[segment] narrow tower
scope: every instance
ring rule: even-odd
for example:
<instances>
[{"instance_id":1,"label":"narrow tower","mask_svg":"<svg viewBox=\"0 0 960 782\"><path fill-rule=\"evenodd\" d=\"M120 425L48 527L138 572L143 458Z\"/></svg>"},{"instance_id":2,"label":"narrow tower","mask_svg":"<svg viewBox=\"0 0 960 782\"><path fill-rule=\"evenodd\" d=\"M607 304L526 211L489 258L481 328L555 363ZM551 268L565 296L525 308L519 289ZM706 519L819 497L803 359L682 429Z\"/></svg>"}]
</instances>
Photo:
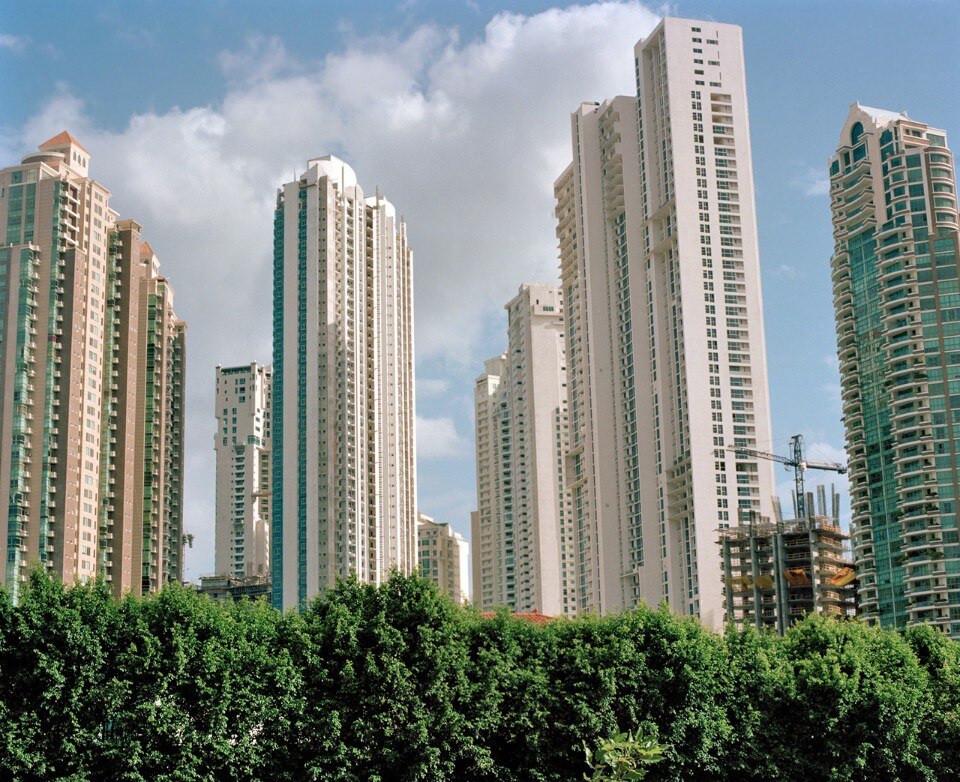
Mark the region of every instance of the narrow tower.
<instances>
[{"instance_id":1,"label":"narrow tower","mask_svg":"<svg viewBox=\"0 0 960 782\"><path fill-rule=\"evenodd\" d=\"M403 220L382 196L365 197L352 169L340 159L329 156L309 161L302 177L283 186L278 193L274 234L274 333L272 567L274 605L281 607L297 606L349 575L378 584L394 566L407 573L417 568L415 489L412 257Z\"/></svg>"},{"instance_id":2,"label":"narrow tower","mask_svg":"<svg viewBox=\"0 0 960 782\"><path fill-rule=\"evenodd\" d=\"M474 559L474 602L482 611L504 606L520 612L538 612L554 616L577 613L576 568L569 496L564 486L563 457L568 445L568 429L563 299L557 286L524 284L508 305L508 347L506 353L487 362L475 386L478 510L472 515Z\"/></svg>"},{"instance_id":3,"label":"narrow tower","mask_svg":"<svg viewBox=\"0 0 960 782\"><path fill-rule=\"evenodd\" d=\"M891 628L929 622L960 638L960 559L956 506L960 453L960 337L960 308L958 235L955 167L944 133L899 113L853 104L842 129L837 153L830 161L830 189L835 245L831 262L847 454L851 488L853 549L858 572L860 613L870 622Z\"/></svg>"},{"instance_id":4,"label":"narrow tower","mask_svg":"<svg viewBox=\"0 0 960 782\"><path fill-rule=\"evenodd\" d=\"M215 566L217 575L243 579L268 577L270 573L269 549L271 492L270 461L272 419L272 369L253 362L249 365L216 369L215 413L218 425L214 440L216 455L216 549Z\"/></svg>"}]
</instances>

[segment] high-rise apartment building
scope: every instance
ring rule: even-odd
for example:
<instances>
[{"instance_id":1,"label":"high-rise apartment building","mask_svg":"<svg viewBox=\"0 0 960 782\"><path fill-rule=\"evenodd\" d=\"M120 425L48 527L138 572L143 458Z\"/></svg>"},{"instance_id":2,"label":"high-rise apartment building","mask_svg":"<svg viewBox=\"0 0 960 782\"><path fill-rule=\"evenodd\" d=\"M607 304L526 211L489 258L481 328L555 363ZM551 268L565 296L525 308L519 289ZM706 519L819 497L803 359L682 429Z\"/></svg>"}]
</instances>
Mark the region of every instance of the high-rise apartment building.
<instances>
[{"instance_id":1,"label":"high-rise apartment building","mask_svg":"<svg viewBox=\"0 0 960 782\"><path fill-rule=\"evenodd\" d=\"M421 575L430 580L443 592L447 594L457 603L464 603L467 599L466 581L468 574L469 545L462 535L453 531L449 524L436 521L432 518L423 514L418 515L418 561Z\"/></svg>"},{"instance_id":2,"label":"high-rise apartment building","mask_svg":"<svg viewBox=\"0 0 960 782\"><path fill-rule=\"evenodd\" d=\"M514 532L504 528L504 518L512 513L512 497L503 495L502 474L504 466L503 437L509 438L507 433L502 433L501 421L503 412L496 392L506 369L506 353L485 361L484 371L475 382L474 395L477 509L471 513L472 581L473 602L481 608L512 605L516 594L516 569ZM506 562L510 558L509 570Z\"/></svg>"},{"instance_id":3,"label":"high-rise apartment building","mask_svg":"<svg viewBox=\"0 0 960 782\"><path fill-rule=\"evenodd\" d=\"M837 154L830 160L830 189L835 246L831 262L852 510L852 537L859 582L860 613L868 620L891 628L930 622L960 638L960 545L957 522L958 468L960 461L960 273L955 168L944 133L901 114L853 104L842 129Z\"/></svg>"},{"instance_id":4,"label":"high-rise apartment building","mask_svg":"<svg viewBox=\"0 0 960 782\"><path fill-rule=\"evenodd\" d=\"M280 608L299 605L353 572L362 580L378 583L394 567L409 573L417 568L415 486L412 260L404 221L379 193L366 198L351 167L330 155L308 161L306 173L279 189L274 226L274 332L272 565L273 603Z\"/></svg>"},{"instance_id":5,"label":"high-rise apartment building","mask_svg":"<svg viewBox=\"0 0 960 782\"><path fill-rule=\"evenodd\" d=\"M216 369L215 414L219 425L214 440L216 456L216 543L215 566L217 575L237 578L266 577L270 575L271 459L272 368L254 362L248 365Z\"/></svg>"},{"instance_id":6,"label":"high-rise apartment building","mask_svg":"<svg viewBox=\"0 0 960 782\"><path fill-rule=\"evenodd\" d=\"M65 131L40 145L39 151L0 172L0 447L0 504L5 518L0 577L15 594L28 567L37 562L65 581L86 580L101 573L117 594L146 592L182 578L182 460L185 327L173 312L173 293L151 248L141 239L141 226L133 220L119 221L109 205L110 192L88 176L89 153Z\"/></svg>"},{"instance_id":7,"label":"high-rise apartment building","mask_svg":"<svg viewBox=\"0 0 960 782\"><path fill-rule=\"evenodd\" d=\"M567 402L563 299L557 286L524 284L506 307L508 314L508 352L487 362L475 385L478 510L472 514L474 602L482 611L504 606L520 612L537 612L552 615L577 613L576 566L569 496L564 487L563 460L568 444Z\"/></svg>"},{"instance_id":8,"label":"high-rise apartment building","mask_svg":"<svg viewBox=\"0 0 960 782\"><path fill-rule=\"evenodd\" d=\"M667 18L634 48L638 97L617 97L600 104L584 104L573 116L573 161L556 182L561 281L567 316L570 442L566 465L579 563L579 608L604 611L667 600L674 610L699 616L707 626L721 627L724 620L723 577L715 530L747 518L773 517L774 480L771 464L734 454L732 446L770 448L771 441L753 182L741 30L735 25Z\"/></svg>"}]
</instances>

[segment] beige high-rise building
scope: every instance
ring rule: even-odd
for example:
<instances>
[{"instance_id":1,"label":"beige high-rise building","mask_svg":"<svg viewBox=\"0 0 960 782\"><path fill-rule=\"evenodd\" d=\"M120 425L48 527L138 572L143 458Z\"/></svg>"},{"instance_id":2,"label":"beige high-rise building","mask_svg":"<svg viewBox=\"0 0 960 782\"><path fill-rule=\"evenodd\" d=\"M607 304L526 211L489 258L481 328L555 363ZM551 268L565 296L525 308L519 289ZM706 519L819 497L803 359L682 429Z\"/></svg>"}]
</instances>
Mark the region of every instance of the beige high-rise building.
<instances>
[{"instance_id":1,"label":"beige high-rise building","mask_svg":"<svg viewBox=\"0 0 960 782\"><path fill-rule=\"evenodd\" d=\"M215 568L218 575L239 578L268 577L270 573L269 543L270 537L271 480L270 475L272 391L272 369L253 362L249 365L216 369L215 413L219 425L214 440L216 455L216 542Z\"/></svg>"},{"instance_id":2,"label":"beige high-rise building","mask_svg":"<svg viewBox=\"0 0 960 782\"><path fill-rule=\"evenodd\" d=\"M603 612L666 600L674 610L699 616L708 627L721 627L724 619L723 580L716 531L745 517L773 518L774 479L771 464L735 455L730 446L769 449L771 437L747 101L740 27L732 25L668 18L634 48L638 97L617 97L600 104L585 104L572 115L573 161L555 183L561 274L567 317L570 447L566 462L580 570L579 608Z\"/></svg>"},{"instance_id":3,"label":"beige high-rise building","mask_svg":"<svg viewBox=\"0 0 960 782\"><path fill-rule=\"evenodd\" d=\"M468 571L469 544L460 534L453 531L449 524L436 521L425 514L418 514L418 559L421 575L430 580L443 592L447 594L457 603L465 603L468 598L466 586Z\"/></svg>"},{"instance_id":4,"label":"beige high-rise building","mask_svg":"<svg viewBox=\"0 0 960 782\"><path fill-rule=\"evenodd\" d=\"M472 514L474 602L483 611L505 606L519 612L537 612L550 615L577 613L576 565L569 493L564 489L563 458L568 446L568 428L563 299L557 286L523 284L517 296L508 303L508 352L487 362L475 385L478 510Z\"/></svg>"},{"instance_id":5,"label":"beige high-rise building","mask_svg":"<svg viewBox=\"0 0 960 782\"><path fill-rule=\"evenodd\" d=\"M506 370L506 353L485 361L484 372L476 379L474 392L477 510L471 513L472 579L474 604L481 608L510 605L515 598L516 572L513 530L505 530L503 522L505 512L501 503L503 496L502 475L501 406L497 396L497 389ZM506 560L509 555L511 559L509 571Z\"/></svg>"},{"instance_id":6,"label":"beige high-rise building","mask_svg":"<svg viewBox=\"0 0 960 782\"><path fill-rule=\"evenodd\" d=\"M185 329L172 310L173 294L135 220L119 221L109 205L110 192L88 176L89 153L66 131L40 145L39 151L0 172L0 357L0 506L6 514L0 577L15 594L28 568L37 562L65 581L87 580L101 573L116 593L149 591L181 578L183 389Z\"/></svg>"},{"instance_id":7,"label":"beige high-rise building","mask_svg":"<svg viewBox=\"0 0 960 782\"><path fill-rule=\"evenodd\" d=\"M305 173L279 190L275 215L274 244L273 507L271 555L274 606L297 606L354 572L361 580L378 583L395 567L405 573L417 569L415 472L412 256L403 219L382 195L365 196L351 167L333 156L309 160Z\"/></svg>"}]
</instances>

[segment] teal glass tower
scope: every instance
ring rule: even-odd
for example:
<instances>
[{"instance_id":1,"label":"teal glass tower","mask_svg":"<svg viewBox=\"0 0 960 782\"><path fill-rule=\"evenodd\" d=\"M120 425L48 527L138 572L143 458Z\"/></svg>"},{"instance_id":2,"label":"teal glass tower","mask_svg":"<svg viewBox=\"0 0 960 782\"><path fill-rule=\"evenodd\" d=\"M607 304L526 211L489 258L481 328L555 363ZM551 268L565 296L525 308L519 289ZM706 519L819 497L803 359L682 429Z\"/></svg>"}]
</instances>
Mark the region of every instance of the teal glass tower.
<instances>
[{"instance_id":1,"label":"teal glass tower","mask_svg":"<svg viewBox=\"0 0 960 782\"><path fill-rule=\"evenodd\" d=\"M868 622L898 628L924 623L936 624L954 637L960 637L960 548L956 508L960 477L960 286L955 168L944 133L898 113L853 104L843 128L837 153L830 161L830 193L835 245L831 262L846 443L851 488L853 545L859 580L859 612Z\"/></svg>"}]
</instances>

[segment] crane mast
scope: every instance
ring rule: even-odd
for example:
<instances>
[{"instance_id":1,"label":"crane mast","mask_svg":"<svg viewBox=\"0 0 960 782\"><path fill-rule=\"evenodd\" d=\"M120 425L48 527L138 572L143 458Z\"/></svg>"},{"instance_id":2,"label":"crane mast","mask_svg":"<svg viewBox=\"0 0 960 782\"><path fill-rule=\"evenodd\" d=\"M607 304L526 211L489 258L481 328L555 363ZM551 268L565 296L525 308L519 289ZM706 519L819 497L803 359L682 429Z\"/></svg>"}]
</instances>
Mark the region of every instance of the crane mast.
<instances>
[{"instance_id":1,"label":"crane mast","mask_svg":"<svg viewBox=\"0 0 960 782\"><path fill-rule=\"evenodd\" d=\"M844 474L848 471L845 465L835 462L827 462L807 461L804 457L802 435L798 434L791 437L791 456L787 457L767 452L736 446L731 446L727 449L733 451L738 455L750 456L780 463L787 468L793 468L794 473L797 513L799 519L807 519L806 498L804 484L804 472L808 469L824 470Z\"/></svg>"}]
</instances>

